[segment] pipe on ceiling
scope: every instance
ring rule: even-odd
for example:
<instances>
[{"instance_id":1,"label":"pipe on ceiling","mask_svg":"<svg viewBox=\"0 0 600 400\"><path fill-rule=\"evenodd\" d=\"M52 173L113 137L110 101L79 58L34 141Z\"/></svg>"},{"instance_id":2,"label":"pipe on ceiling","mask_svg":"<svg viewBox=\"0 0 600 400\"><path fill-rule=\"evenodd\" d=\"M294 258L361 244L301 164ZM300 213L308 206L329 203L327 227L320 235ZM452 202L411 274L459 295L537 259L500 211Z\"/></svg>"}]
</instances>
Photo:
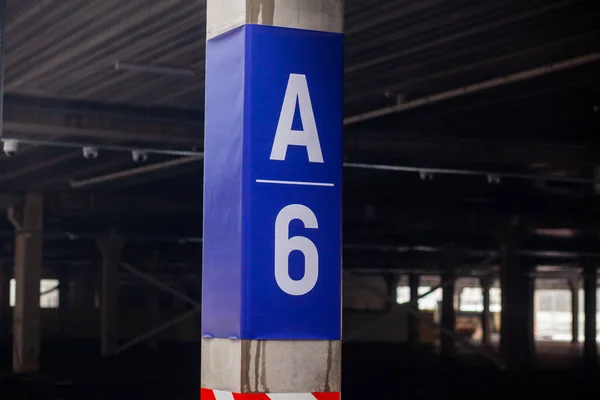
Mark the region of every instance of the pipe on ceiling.
<instances>
[{"instance_id":1,"label":"pipe on ceiling","mask_svg":"<svg viewBox=\"0 0 600 400\"><path fill-rule=\"evenodd\" d=\"M455 98L489 89L495 88L509 84L523 81L560 71L570 69L595 62L600 60L600 53L596 52L582 56L547 65L526 70L481 82L453 89L399 104L374 110L348 117L344 119L344 125L349 125L405 111L450 99Z\"/></svg>"},{"instance_id":2,"label":"pipe on ceiling","mask_svg":"<svg viewBox=\"0 0 600 400\"><path fill-rule=\"evenodd\" d=\"M546 176L522 173L484 171L480 170L471 170L451 169L437 168L417 167L393 165L354 163L347 162L343 164L345 168L349 168L373 170L414 173L424 174L429 177L436 174L443 175L450 175L473 176L487 177L490 183L499 183L500 178L549 181L582 184L595 184L600 183L600 180L595 179L557 176Z\"/></svg>"},{"instance_id":3,"label":"pipe on ceiling","mask_svg":"<svg viewBox=\"0 0 600 400\"><path fill-rule=\"evenodd\" d=\"M144 148L129 146L122 146L85 143L44 140L32 139L13 137L6 137L3 139L11 139L23 144L34 146L41 146L65 148L75 148L92 147L100 150L118 152L125 152L138 151L150 154L158 154L183 157L181 156L203 156L203 152L192 150L178 150L159 148Z\"/></svg>"},{"instance_id":4,"label":"pipe on ceiling","mask_svg":"<svg viewBox=\"0 0 600 400\"><path fill-rule=\"evenodd\" d=\"M71 188L79 188L126 178L144 174L178 166L203 160L203 156L191 156L154 164L109 174L86 179L78 181L71 180L70 183Z\"/></svg>"},{"instance_id":5,"label":"pipe on ceiling","mask_svg":"<svg viewBox=\"0 0 600 400\"><path fill-rule=\"evenodd\" d=\"M410 252L417 253L442 253L447 250L442 246L432 245L369 245L344 244L343 247L346 250L358 250L367 251L367 250L385 253L390 253L405 254ZM600 252L573 250L547 250L524 249L514 252L519 255L542 258L563 258L567 259L574 258L600 258ZM456 250L468 256L484 257L493 255L496 251L491 249L487 250L470 248L461 248Z\"/></svg>"}]
</instances>

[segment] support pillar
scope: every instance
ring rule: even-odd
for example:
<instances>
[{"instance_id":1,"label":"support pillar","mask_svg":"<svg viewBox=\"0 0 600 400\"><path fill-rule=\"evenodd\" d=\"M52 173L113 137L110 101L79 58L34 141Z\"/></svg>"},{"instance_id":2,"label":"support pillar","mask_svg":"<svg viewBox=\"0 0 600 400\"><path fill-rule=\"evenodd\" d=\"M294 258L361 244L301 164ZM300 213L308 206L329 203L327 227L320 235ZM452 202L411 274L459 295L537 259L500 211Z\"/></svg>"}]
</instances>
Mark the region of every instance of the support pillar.
<instances>
[{"instance_id":1,"label":"support pillar","mask_svg":"<svg viewBox=\"0 0 600 400\"><path fill-rule=\"evenodd\" d=\"M207 0L207 13L204 232L203 250L201 399L232 399L234 394L265 394L282 400L308 397L340 399L341 370L341 216L343 41L344 2L337 0Z\"/></svg>"},{"instance_id":2,"label":"support pillar","mask_svg":"<svg viewBox=\"0 0 600 400\"><path fill-rule=\"evenodd\" d=\"M9 327L11 326L9 313L10 312L9 295L10 280L8 272L8 267L0 262L0 360L2 360L3 350L11 345L8 343L9 333ZM4 86L4 51L6 24L6 16L7 0L0 0L0 36L2 40L0 40L0 69L0 138L3 134ZM0 371L2 371L1 366Z\"/></svg>"},{"instance_id":3,"label":"support pillar","mask_svg":"<svg viewBox=\"0 0 600 400\"><path fill-rule=\"evenodd\" d=\"M11 272L7 263L0 262L0 356L3 350L10 348L10 343L9 339L10 335L10 328L12 324L11 318L10 299L9 293L10 287Z\"/></svg>"},{"instance_id":4,"label":"support pillar","mask_svg":"<svg viewBox=\"0 0 600 400\"><path fill-rule=\"evenodd\" d=\"M97 246L102 255L101 304L101 353L103 357L115 356L118 342L118 320L119 316L118 303L118 272L123 241L114 232L109 235L97 240Z\"/></svg>"},{"instance_id":5,"label":"support pillar","mask_svg":"<svg viewBox=\"0 0 600 400\"><path fill-rule=\"evenodd\" d=\"M510 229L503 238L504 243L501 247L502 261L500 272L500 277L502 292L502 304L500 349L508 369L512 371L518 371L533 367L535 356L534 320L535 266L520 261L516 251L518 240L518 229Z\"/></svg>"},{"instance_id":6,"label":"support pillar","mask_svg":"<svg viewBox=\"0 0 600 400\"><path fill-rule=\"evenodd\" d=\"M535 301L536 279L535 275L537 267L536 265L529 264L524 267L522 272L523 276L523 294L523 306L520 311L525 314L524 316L523 337L525 337L524 346L524 355L525 359L524 363L525 367L530 368L534 367L536 354L535 321Z\"/></svg>"},{"instance_id":7,"label":"support pillar","mask_svg":"<svg viewBox=\"0 0 600 400\"><path fill-rule=\"evenodd\" d=\"M412 315L408 315L408 341L411 347L415 347L419 345L420 341L420 320ZM420 283L420 276L414 272L409 275L409 280L410 298L411 306L414 310L418 311L418 299L419 295L418 290Z\"/></svg>"},{"instance_id":8,"label":"support pillar","mask_svg":"<svg viewBox=\"0 0 600 400\"><path fill-rule=\"evenodd\" d=\"M43 213L43 198L42 194L28 193L25 197L24 207L13 215L12 222L17 224L15 236L15 259L14 272L16 284L16 301L13 313L13 373L35 373L39 371L40 333L40 283L42 276Z\"/></svg>"},{"instance_id":9,"label":"support pillar","mask_svg":"<svg viewBox=\"0 0 600 400\"><path fill-rule=\"evenodd\" d=\"M72 317L72 312L70 298L70 268L62 265L58 271L59 289L59 307L58 311L59 315L59 335L61 339L66 340L70 339L70 328Z\"/></svg>"},{"instance_id":10,"label":"support pillar","mask_svg":"<svg viewBox=\"0 0 600 400\"><path fill-rule=\"evenodd\" d=\"M585 340L584 345L584 361L586 368L592 369L596 369L598 365L598 353L596 337L597 333L596 323L597 303L597 268L594 261L590 260L586 260L583 266L584 304L584 314L585 312L584 329Z\"/></svg>"},{"instance_id":11,"label":"support pillar","mask_svg":"<svg viewBox=\"0 0 600 400\"><path fill-rule=\"evenodd\" d=\"M147 313L148 319L149 329L152 329L159 325L160 321L159 308L159 289L153 285L146 285L145 291L146 301L146 305L145 309ZM150 275L154 275L160 270L161 262L159 254L155 251L147 263L147 273ZM158 338L156 334L147 340L148 347L152 349L156 349L158 345Z\"/></svg>"},{"instance_id":12,"label":"support pillar","mask_svg":"<svg viewBox=\"0 0 600 400\"><path fill-rule=\"evenodd\" d=\"M482 339L481 341L482 345L490 345L491 341L492 323L490 309L491 300L490 297L490 290L494 282L494 278L490 277L482 277L480 280L480 285L482 290L483 302L483 308L481 316L482 335Z\"/></svg>"},{"instance_id":13,"label":"support pillar","mask_svg":"<svg viewBox=\"0 0 600 400\"><path fill-rule=\"evenodd\" d=\"M572 324L571 328L572 332L572 337L571 344L577 344L579 339L579 290L580 284L578 278L572 278L568 280L571 293L571 304Z\"/></svg>"},{"instance_id":14,"label":"support pillar","mask_svg":"<svg viewBox=\"0 0 600 400\"><path fill-rule=\"evenodd\" d=\"M386 286L386 293L387 297L392 298L397 298L397 291L399 276L395 274L387 274L383 276ZM388 312L392 311L394 304L390 302L386 302L385 307Z\"/></svg>"},{"instance_id":15,"label":"support pillar","mask_svg":"<svg viewBox=\"0 0 600 400\"><path fill-rule=\"evenodd\" d=\"M441 313L441 323L442 327L451 332L456 334L456 321L455 298L455 282L454 265L451 264L446 266L448 270L443 271L441 278L441 284L443 287ZM441 353L442 359L447 361L453 358L455 354L455 342L454 338L446 334L442 333L440 337L441 345Z\"/></svg>"},{"instance_id":16,"label":"support pillar","mask_svg":"<svg viewBox=\"0 0 600 400\"><path fill-rule=\"evenodd\" d=\"M516 275L514 271L518 270L517 257L513 240L510 238L502 237L503 242L501 245L501 254L502 258L501 262L500 271L501 301L500 332L500 352L502 357L505 361L510 357L511 339L511 332L512 304L516 301L514 292L512 293L511 283L513 283L514 278L511 277Z\"/></svg>"}]
</instances>

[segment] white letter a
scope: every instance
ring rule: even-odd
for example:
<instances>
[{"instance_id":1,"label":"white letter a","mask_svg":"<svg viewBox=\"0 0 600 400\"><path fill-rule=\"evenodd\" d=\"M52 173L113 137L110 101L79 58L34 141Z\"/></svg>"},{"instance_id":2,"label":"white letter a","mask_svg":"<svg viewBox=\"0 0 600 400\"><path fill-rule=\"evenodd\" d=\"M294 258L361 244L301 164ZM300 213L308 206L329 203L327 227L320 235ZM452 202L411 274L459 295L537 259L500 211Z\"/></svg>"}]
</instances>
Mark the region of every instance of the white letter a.
<instances>
[{"instance_id":1,"label":"white letter a","mask_svg":"<svg viewBox=\"0 0 600 400\"><path fill-rule=\"evenodd\" d=\"M270 160L285 160L288 146L302 146L306 147L309 162L314 163L324 163L314 115L307 82L306 76L298 74L290 74L288 83L272 148ZM297 101L303 128L303 130L293 130L292 127Z\"/></svg>"}]
</instances>

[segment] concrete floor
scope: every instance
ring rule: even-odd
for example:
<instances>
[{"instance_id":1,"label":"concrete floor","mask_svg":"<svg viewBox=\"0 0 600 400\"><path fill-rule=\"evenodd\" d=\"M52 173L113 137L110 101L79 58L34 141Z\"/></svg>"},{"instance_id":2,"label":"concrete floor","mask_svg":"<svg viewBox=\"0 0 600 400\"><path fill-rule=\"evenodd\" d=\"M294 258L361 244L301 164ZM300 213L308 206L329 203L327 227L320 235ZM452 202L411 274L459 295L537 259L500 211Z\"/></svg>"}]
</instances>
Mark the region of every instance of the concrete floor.
<instances>
[{"instance_id":1,"label":"concrete floor","mask_svg":"<svg viewBox=\"0 0 600 400\"><path fill-rule=\"evenodd\" d=\"M598 373L585 372L581 366L581 346L567 343L538 342L538 370L516 374L501 373L480 357L459 351L455 365L442 367L434 348L423 348L418 351L409 351L401 346L371 345L345 345L343 355L343 400L401 398L437 398L450 395L471 398L490 395L512 396L525 394L532 396L566 396L565 399L599 397ZM44 370L41 377L20 378L4 375L0 380L0 399L104 400L131 399L169 400L198 399L200 346L162 346L153 351L138 347L114 360L107 361L97 358L97 344L64 345L46 344L42 362ZM5 351L2 367L8 366Z\"/></svg>"},{"instance_id":2,"label":"concrete floor","mask_svg":"<svg viewBox=\"0 0 600 400\"><path fill-rule=\"evenodd\" d=\"M583 343L574 344L564 341L536 340L536 359L538 368L544 369L577 367L581 365L583 358ZM469 351L459 346L458 353L468 357ZM492 349L497 351L498 347L498 341L497 339L492 342Z\"/></svg>"}]
</instances>

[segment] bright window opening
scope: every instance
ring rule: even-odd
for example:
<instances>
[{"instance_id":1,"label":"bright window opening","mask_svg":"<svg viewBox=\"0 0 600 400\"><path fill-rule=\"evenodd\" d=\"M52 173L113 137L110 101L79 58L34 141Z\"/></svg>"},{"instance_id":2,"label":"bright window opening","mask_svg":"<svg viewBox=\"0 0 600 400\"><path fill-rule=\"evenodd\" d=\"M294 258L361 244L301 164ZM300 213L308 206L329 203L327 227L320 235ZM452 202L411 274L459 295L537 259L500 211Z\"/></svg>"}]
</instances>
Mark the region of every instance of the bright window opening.
<instances>
[{"instance_id":1,"label":"bright window opening","mask_svg":"<svg viewBox=\"0 0 600 400\"><path fill-rule=\"evenodd\" d=\"M59 308L59 288L58 290L59 281L55 279L42 279L40 282L40 308ZM11 308L14 307L16 303L16 283L15 279L11 279L10 284L9 299Z\"/></svg>"},{"instance_id":2,"label":"bright window opening","mask_svg":"<svg viewBox=\"0 0 600 400\"><path fill-rule=\"evenodd\" d=\"M481 287L465 287L460 294L460 310L467 312L483 312L483 295ZM501 288L490 288L490 312L497 312L501 311Z\"/></svg>"},{"instance_id":3,"label":"bright window opening","mask_svg":"<svg viewBox=\"0 0 600 400\"><path fill-rule=\"evenodd\" d=\"M434 291L428 295L418 300L418 305L420 310L436 310L438 306L438 302L442 299L442 289L439 288ZM399 286L397 289L397 301L399 304L406 303L410 301L410 290L409 286ZM418 291L419 295L422 295L430 291L433 288L429 286L419 286Z\"/></svg>"},{"instance_id":4,"label":"bright window opening","mask_svg":"<svg viewBox=\"0 0 600 400\"><path fill-rule=\"evenodd\" d=\"M570 341L572 337L572 315L571 292L567 289L537 289L535 296L535 311L536 337L541 340L564 341ZM578 317L579 329L579 342L584 341L584 325L585 321L584 302L584 292L582 288L578 292L579 313ZM597 330L600 330L600 288L597 291L597 301L598 311L596 317ZM600 332L597 336L597 340L600 340Z\"/></svg>"}]
</instances>

